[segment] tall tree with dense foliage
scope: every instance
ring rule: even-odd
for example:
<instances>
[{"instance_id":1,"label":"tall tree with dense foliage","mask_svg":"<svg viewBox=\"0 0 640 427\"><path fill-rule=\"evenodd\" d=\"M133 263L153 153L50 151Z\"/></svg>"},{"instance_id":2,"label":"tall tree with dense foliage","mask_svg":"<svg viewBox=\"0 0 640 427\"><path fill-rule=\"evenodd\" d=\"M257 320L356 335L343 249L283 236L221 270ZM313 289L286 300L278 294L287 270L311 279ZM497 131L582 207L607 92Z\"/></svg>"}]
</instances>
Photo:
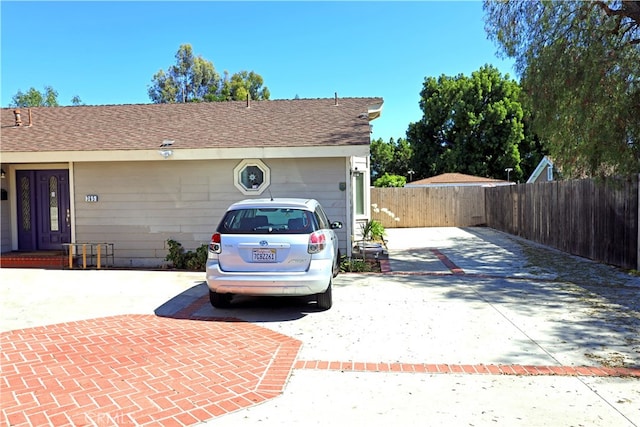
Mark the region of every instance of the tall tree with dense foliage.
<instances>
[{"instance_id":1,"label":"tall tree with dense foliage","mask_svg":"<svg viewBox=\"0 0 640 427\"><path fill-rule=\"evenodd\" d=\"M175 65L170 66L167 71L160 70L153 76L152 85L148 90L149 97L155 103L193 102L203 100L205 96L213 87L216 91L220 83L220 76L216 71L213 63L193 54L193 50L190 44L183 44L179 48L175 56L176 61Z\"/></svg>"},{"instance_id":2,"label":"tall tree with dense foliage","mask_svg":"<svg viewBox=\"0 0 640 427\"><path fill-rule=\"evenodd\" d=\"M258 74L252 71L245 71L243 70L232 75L230 79L224 82L225 87L224 88L230 95L231 99L238 100L245 100L249 94L250 99L254 99L258 100L265 99L269 99L270 93L267 87L263 87L263 78Z\"/></svg>"},{"instance_id":3,"label":"tall tree with dense foliage","mask_svg":"<svg viewBox=\"0 0 640 427\"><path fill-rule=\"evenodd\" d=\"M391 138L389 143L385 143L382 138L377 138L379 139L372 140L370 146L370 161L371 177L372 183L379 177L391 170L392 166L394 151L393 138Z\"/></svg>"},{"instance_id":4,"label":"tall tree with dense foliage","mask_svg":"<svg viewBox=\"0 0 640 427\"><path fill-rule=\"evenodd\" d=\"M499 179L506 179L505 169L513 168L510 177L517 181L523 178L521 145L524 139L523 109L520 100L520 85L507 75L503 76L495 67L485 65L469 77L461 74L453 77L443 75L438 78L430 77L425 79L421 93L420 107L425 115L420 121L409 125L407 139L413 151L413 169L418 179L445 173L456 172Z\"/></svg>"},{"instance_id":5,"label":"tall tree with dense foliage","mask_svg":"<svg viewBox=\"0 0 640 427\"><path fill-rule=\"evenodd\" d=\"M247 95L256 100L269 99L270 94L268 88L263 86L263 78L255 72L241 71L230 76L225 70L223 77L217 72L212 62L194 54L191 44L183 44L179 48L175 56L177 62L166 70L160 70L152 77L152 84L148 89L148 94L153 103L174 103L187 102L239 100L247 99Z\"/></svg>"},{"instance_id":6,"label":"tall tree with dense foliage","mask_svg":"<svg viewBox=\"0 0 640 427\"><path fill-rule=\"evenodd\" d=\"M394 175L398 175L406 177L411 168L413 152L408 142L405 138L400 138L396 141L392 137L388 142L384 142L381 138L371 141L370 150L371 176L372 183L385 174Z\"/></svg>"},{"instance_id":7,"label":"tall tree with dense foliage","mask_svg":"<svg viewBox=\"0 0 640 427\"><path fill-rule=\"evenodd\" d=\"M532 128L546 143L545 147L567 177L614 175L640 172L640 1L574 1L548 2L524 0L484 1L485 27L490 37L497 42L501 53L513 58L533 115Z\"/></svg>"}]
</instances>

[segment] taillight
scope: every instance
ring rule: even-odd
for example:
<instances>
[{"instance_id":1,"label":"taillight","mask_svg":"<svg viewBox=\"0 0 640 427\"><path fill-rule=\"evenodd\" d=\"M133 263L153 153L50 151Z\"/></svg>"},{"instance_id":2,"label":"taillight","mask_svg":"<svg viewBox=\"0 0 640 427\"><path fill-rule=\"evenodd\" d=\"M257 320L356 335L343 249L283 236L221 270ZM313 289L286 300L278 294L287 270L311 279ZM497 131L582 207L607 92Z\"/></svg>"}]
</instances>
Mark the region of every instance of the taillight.
<instances>
[{"instance_id":1,"label":"taillight","mask_svg":"<svg viewBox=\"0 0 640 427\"><path fill-rule=\"evenodd\" d=\"M317 231L311 234L310 233L308 248L308 253L312 254L317 253L323 250L326 246L326 238L325 234L321 231Z\"/></svg>"},{"instance_id":2,"label":"taillight","mask_svg":"<svg viewBox=\"0 0 640 427\"><path fill-rule=\"evenodd\" d=\"M212 235L210 244L208 249L212 252L220 254L221 250L221 237L220 233L216 233Z\"/></svg>"}]
</instances>

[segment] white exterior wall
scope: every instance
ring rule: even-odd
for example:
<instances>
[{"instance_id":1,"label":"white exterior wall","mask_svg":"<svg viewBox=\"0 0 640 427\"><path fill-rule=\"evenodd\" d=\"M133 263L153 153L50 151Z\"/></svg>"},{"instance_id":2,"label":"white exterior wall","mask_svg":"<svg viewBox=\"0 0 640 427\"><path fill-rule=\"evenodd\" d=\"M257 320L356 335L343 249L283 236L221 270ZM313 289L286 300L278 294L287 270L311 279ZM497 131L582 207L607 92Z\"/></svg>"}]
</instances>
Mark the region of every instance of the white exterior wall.
<instances>
[{"instance_id":1,"label":"white exterior wall","mask_svg":"<svg viewBox=\"0 0 640 427\"><path fill-rule=\"evenodd\" d=\"M157 267L163 265L168 250L166 239L173 239L181 243L186 250L193 250L203 244L207 244L219 220L229 204L248 197L235 188L233 181L233 169L241 160L169 160L156 162L75 162L71 171L73 175L71 192L75 201L73 206L72 223L75 242L115 242L115 265L123 267ZM347 217L348 190L342 191L339 183L348 181L344 158L276 159L261 159L270 170L272 184L259 197L277 197L306 197L318 199L332 221L342 221L345 227L338 231L342 253L346 253L348 232ZM86 195L98 195L98 201L93 203L84 201Z\"/></svg>"}]
</instances>

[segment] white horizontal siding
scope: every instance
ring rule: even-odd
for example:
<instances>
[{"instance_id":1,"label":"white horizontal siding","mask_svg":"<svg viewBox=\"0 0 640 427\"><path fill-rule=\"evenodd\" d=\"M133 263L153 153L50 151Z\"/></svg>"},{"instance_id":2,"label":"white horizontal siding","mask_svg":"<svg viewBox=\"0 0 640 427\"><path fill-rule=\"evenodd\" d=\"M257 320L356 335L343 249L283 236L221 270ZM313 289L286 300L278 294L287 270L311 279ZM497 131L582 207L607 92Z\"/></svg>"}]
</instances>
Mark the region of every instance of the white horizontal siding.
<instances>
[{"instance_id":1,"label":"white horizontal siding","mask_svg":"<svg viewBox=\"0 0 640 427\"><path fill-rule=\"evenodd\" d=\"M74 224L76 242L115 242L116 266L161 266L167 253L166 240L173 239L181 243L188 251L208 242L223 213L231 203L246 198L233 184L233 170L238 160L216 160L184 161L169 160L161 162L79 163L74 164L75 200ZM283 159L262 160L271 170L270 192L273 197L305 197L318 199L323 205L332 221L342 221L346 226L346 193L339 190L339 183L346 181L345 158L291 160ZM98 203L85 203L85 196L91 194L98 195ZM346 234L344 229L338 233L342 244L346 249ZM269 190L258 197L270 197Z\"/></svg>"}]
</instances>

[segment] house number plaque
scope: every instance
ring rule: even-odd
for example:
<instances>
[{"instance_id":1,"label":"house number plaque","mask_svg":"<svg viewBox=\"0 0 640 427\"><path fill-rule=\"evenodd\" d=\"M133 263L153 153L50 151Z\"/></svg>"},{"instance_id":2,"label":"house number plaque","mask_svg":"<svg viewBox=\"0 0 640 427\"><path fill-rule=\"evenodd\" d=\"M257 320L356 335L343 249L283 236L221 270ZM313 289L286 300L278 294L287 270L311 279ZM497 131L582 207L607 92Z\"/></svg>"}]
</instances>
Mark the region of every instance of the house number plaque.
<instances>
[{"instance_id":1,"label":"house number plaque","mask_svg":"<svg viewBox=\"0 0 640 427\"><path fill-rule=\"evenodd\" d=\"M98 195L86 195L85 198L85 202L93 203L98 202Z\"/></svg>"}]
</instances>

